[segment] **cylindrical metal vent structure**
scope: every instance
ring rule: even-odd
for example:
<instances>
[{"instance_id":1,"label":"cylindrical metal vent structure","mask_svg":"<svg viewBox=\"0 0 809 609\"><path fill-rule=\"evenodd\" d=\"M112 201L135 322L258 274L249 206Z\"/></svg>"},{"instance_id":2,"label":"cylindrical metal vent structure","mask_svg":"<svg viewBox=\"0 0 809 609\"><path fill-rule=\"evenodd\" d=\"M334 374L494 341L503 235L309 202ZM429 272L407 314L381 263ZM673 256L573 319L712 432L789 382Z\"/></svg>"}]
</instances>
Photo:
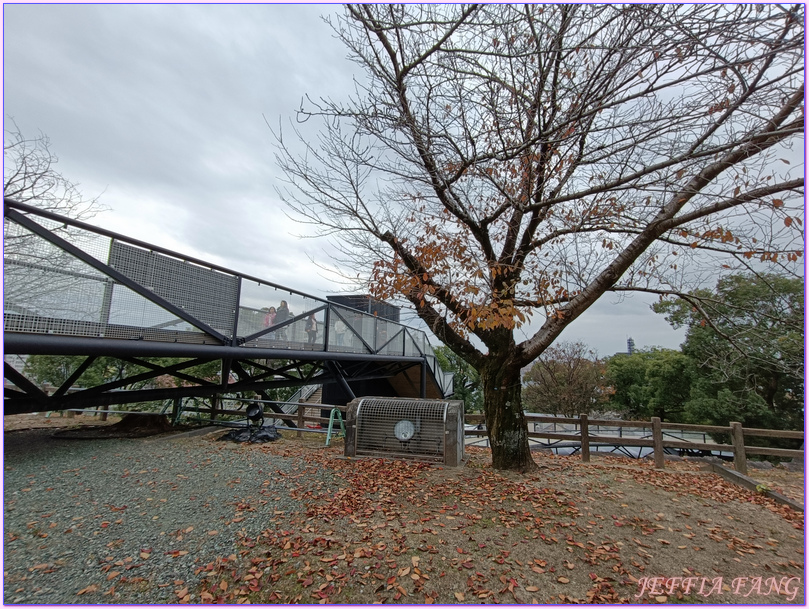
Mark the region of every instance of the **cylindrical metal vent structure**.
<instances>
[{"instance_id":1,"label":"cylindrical metal vent structure","mask_svg":"<svg viewBox=\"0 0 809 609\"><path fill-rule=\"evenodd\" d=\"M348 403L347 420L346 456L359 456L397 458L441 463L452 466L461 465L464 454L463 418L463 403L459 401L425 400L382 397L363 397Z\"/></svg>"}]
</instances>

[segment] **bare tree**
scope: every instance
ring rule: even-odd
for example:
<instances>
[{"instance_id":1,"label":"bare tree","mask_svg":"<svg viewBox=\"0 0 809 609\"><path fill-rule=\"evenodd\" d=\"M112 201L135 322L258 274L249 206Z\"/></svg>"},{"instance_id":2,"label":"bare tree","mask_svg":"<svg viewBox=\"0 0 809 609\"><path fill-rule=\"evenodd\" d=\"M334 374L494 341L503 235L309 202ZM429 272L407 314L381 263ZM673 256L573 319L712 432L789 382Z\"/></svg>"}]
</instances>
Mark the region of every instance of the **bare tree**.
<instances>
[{"instance_id":1,"label":"bare tree","mask_svg":"<svg viewBox=\"0 0 809 609\"><path fill-rule=\"evenodd\" d=\"M87 314L88 303L84 299L71 304L68 295L71 287L77 286L76 270L85 270L74 257L15 223L4 219L4 302L6 309L21 313L30 312L30 308L53 306L62 312L74 307L76 314ZM13 118L7 117L8 125L4 133L4 197L48 211L80 220L86 220L105 209L97 198L86 198L75 183L68 179L55 168L59 158L51 151L49 138L41 132L36 138L25 138ZM81 232L48 220L47 227L63 236L71 235L74 242L83 238Z\"/></svg>"},{"instance_id":2,"label":"bare tree","mask_svg":"<svg viewBox=\"0 0 809 609\"><path fill-rule=\"evenodd\" d=\"M365 74L349 101L311 100L298 112L299 121L318 119L320 128L315 138L295 127L292 143L278 130L278 160L289 181L282 195L297 215L337 238L353 271L365 271L372 292L380 298L405 297L438 338L480 371L485 397L485 413L495 468L533 468L520 396L520 369L546 350L567 326L606 293L628 291L675 292L756 261L796 265L803 252L801 224L804 173L788 150L803 137L803 5L349 5L333 27Z\"/></svg>"},{"instance_id":3,"label":"bare tree","mask_svg":"<svg viewBox=\"0 0 809 609\"><path fill-rule=\"evenodd\" d=\"M548 348L540 355L523 377L522 400L527 411L562 415L574 417L580 414L590 414L608 401L609 395L605 380L605 365L583 342L577 342L562 342Z\"/></svg>"},{"instance_id":4,"label":"bare tree","mask_svg":"<svg viewBox=\"0 0 809 609\"><path fill-rule=\"evenodd\" d=\"M55 168L58 158L51 150L49 137L41 132L36 138L26 138L12 118L6 117L10 125L4 131L4 196L20 203L24 203L79 220L86 220L103 209L97 198L86 199L78 189L77 185L66 178Z\"/></svg>"}]
</instances>

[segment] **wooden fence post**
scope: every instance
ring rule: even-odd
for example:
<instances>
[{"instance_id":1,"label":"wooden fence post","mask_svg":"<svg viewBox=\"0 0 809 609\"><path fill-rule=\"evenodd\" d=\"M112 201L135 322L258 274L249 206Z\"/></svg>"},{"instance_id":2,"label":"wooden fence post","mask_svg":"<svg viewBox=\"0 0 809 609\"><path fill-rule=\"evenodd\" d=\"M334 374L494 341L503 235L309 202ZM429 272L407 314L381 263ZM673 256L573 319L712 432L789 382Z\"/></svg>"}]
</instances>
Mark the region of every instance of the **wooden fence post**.
<instances>
[{"instance_id":1,"label":"wooden fence post","mask_svg":"<svg viewBox=\"0 0 809 609\"><path fill-rule=\"evenodd\" d=\"M661 424L661 419L658 417L651 417L652 426L654 459L654 465L656 469L664 469L665 459L663 444L663 440Z\"/></svg>"},{"instance_id":2,"label":"wooden fence post","mask_svg":"<svg viewBox=\"0 0 809 609\"><path fill-rule=\"evenodd\" d=\"M588 422L588 414L580 414L580 437L582 461L586 463L590 463L589 425Z\"/></svg>"},{"instance_id":3,"label":"wooden fence post","mask_svg":"<svg viewBox=\"0 0 809 609\"><path fill-rule=\"evenodd\" d=\"M733 445L734 459L734 467L740 474L747 475L746 453L745 451L742 424L739 422L731 422L730 425L732 445Z\"/></svg>"},{"instance_id":4,"label":"wooden fence post","mask_svg":"<svg viewBox=\"0 0 809 609\"><path fill-rule=\"evenodd\" d=\"M296 433L298 438L302 437L302 430L304 426L304 421L305 407L298 403L297 408L297 425L298 429Z\"/></svg>"},{"instance_id":5,"label":"wooden fence post","mask_svg":"<svg viewBox=\"0 0 809 609\"><path fill-rule=\"evenodd\" d=\"M181 414L182 398L177 397L173 400L171 420L172 424L178 424L180 415Z\"/></svg>"}]
</instances>

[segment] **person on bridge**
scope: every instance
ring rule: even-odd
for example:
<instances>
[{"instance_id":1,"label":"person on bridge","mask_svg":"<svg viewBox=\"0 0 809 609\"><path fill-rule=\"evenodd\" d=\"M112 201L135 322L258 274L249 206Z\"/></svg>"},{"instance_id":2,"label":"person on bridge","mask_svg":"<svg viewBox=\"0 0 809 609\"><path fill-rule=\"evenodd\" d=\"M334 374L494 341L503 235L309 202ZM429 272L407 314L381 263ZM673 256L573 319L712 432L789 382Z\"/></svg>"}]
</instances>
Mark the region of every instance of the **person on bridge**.
<instances>
[{"instance_id":1,"label":"person on bridge","mask_svg":"<svg viewBox=\"0 0 809 609\"><path fill-rule=\"evenodd\" d=\"M262 309L268 312L265 316L263 324L265 328L273 326L275 324L276 314L276 308L271 306L267 309Z\"/></svg>"},{"instance_id":2,"label":"person on bridge","mask_svg":"<svg viewBox=\"0 0 809 609\"><path fill-rule=\"evenodd\" d=\"M344 346L345 342L345 334L347 330L346 324L339 318L336 322L334 327L336 340L336 344L339 346Z\"/></svg>"},{"instance_id":3,"label":"person on bridge","mask_svg":"<svg viewBox=\"0 0 809 609\"><path fill-rule=\"evenodd\" d=\"M287 301L283 300L282 299L276 312L275 321L276 324L280 324L288 320L291 315L288 306ZM286 334L286 330L284 328L278 332L278 337L282 340L287 340Z\"/></svg>"},{"instance_id":4,"label":"person on bridge","mask_svg":"<svg viewBox=\"0 0 809 609\"><path fill-rule=\"evenodd\" d=\"M308 345L314 345L316 341L317 333L317 321L313 312L307 319L306 323L305 330L308 336Z\"/></svg>"},{"instance_id":5,"label":"person on bridge","mask_svg":"<svg viewBox=\"0 0 809 609\"><path fill-rule=\"evenodd\" d=\"M265 328L271 327L275 324L277 313L275 307L271 306L270 305L269 309L265 309L267 312L265 316L263 324ZM274 339L275 337L275 332L271 332L267 334L267 338Z\"/></svg>"}]
</instances>

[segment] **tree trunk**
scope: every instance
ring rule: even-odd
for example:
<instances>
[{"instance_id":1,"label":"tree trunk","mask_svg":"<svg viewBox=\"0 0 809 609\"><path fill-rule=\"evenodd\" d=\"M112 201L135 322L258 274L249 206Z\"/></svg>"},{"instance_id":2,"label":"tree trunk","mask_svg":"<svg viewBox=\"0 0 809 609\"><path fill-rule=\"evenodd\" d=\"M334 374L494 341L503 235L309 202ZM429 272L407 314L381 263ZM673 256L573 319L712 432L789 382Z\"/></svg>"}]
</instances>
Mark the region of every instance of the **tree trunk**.
<instances>
[{"instance_id":1,"label":"tree trunk","mask_svg":"<svg viewBox=\"0 0 809 609\"><path fill-rule=\"evenodd\" d=\"M490 352L487 363L480 372L483 386L485 419L492 452L492 462L495 469L515 470L522 472L533 470L536 466L531 455L528 439L527 423L522 408L520 366Z\"/></svg>"}]
</instances>

